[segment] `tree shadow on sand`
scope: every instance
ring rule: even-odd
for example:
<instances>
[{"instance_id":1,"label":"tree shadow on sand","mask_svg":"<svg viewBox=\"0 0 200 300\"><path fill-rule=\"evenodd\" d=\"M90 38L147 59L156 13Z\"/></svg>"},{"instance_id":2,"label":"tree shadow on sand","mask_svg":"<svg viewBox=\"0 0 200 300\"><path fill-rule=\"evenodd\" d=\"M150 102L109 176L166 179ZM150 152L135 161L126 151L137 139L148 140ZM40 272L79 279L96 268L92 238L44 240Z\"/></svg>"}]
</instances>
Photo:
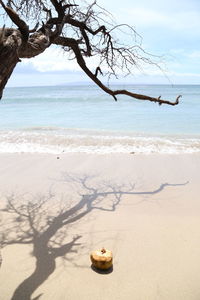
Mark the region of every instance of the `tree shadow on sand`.
<instances>
[{"instance_id":1,"label":"tree shadow on sand","mask_svg":"<svg viewBox=\"0 0 200 300\"><path fill-rule=\"evenodd\" d=\"M15 290L12 296L11 300L30 300L32 295L40 285L44 283L56 268L56 259L59 257L65 258L67 254L76 253L81 245L81 235L73 236L70 241L66 241L67 231L69 225L77 222L95 210L107 212L114 212L122 200L125 195L141 195L141 196L158 194L166 188L185 185L187 183L179 184L173 184L165 183L160 185L157 189L150 191L138 192L134 191L134 186L106 184L95 185L91 183L91 177L87 176L77 177L65 176L65 181L70 181L77 186L77 190L81 189L77 201L73 201L71 204L63 205L56 211L49 210L49 201L53 200L55 196L51 191L46 195L29 196L28 201L26 196L21 196L21 199L13 194L6 197L6 207L0 211L10 216L9 228L6 223L1 226L0 239L0 243L1 247L14 244L30 244L34 247L32 253L36 260L34 269L31 275L26 278ZM42 295L41 294L31 300L38 300ZM62 202L65 202L63 197Z\"/></svg>"}]
</instances>

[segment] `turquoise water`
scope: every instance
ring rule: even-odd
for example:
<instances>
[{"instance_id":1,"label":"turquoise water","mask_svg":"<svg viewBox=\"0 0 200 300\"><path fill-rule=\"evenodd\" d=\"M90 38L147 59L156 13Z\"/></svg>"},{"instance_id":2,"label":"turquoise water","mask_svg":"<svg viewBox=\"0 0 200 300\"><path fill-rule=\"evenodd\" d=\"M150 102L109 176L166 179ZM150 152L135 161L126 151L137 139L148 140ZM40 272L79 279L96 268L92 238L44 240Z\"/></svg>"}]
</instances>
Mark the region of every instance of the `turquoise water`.
<instances>
[{"instance_id":1,"label":"turquoise water","mask_svg":"<svg viewBox=\"0 0 200 300\"><path fill-rule=\"evenodd\" d=\"M178 106L159 105L145 101L140 101L124 96L119 96L117 102L103 92L97 86L65 86L10 88L5 90L3 99L0 103L0 152L52 152L56 153L65 152L128 152L132 151L149 153L154 152L200 152L200 85L179 85L175 86L157 85L133 86L115 86L116 89L125 88L135 92L157 97L161 95L163 99L174 100L179 94L183 96Z\"/></svg>"}]
</instances>

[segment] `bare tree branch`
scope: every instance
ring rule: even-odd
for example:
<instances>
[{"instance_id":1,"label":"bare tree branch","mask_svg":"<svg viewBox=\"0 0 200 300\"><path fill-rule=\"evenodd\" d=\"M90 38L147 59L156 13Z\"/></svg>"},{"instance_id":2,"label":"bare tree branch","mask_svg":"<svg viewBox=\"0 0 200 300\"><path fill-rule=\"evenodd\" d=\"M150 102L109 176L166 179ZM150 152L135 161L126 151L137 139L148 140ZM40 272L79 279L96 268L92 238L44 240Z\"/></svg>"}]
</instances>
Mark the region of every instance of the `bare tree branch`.
<instances>
[{"instance_id":1,"label":"bare tree branch","mask_svg":"<svg viewBox=\"0 0 200 300\"><path fill-rule=\"evenodd\" d=\"M110 95L117 101L117 95L126 95L139 100L147 100L149 101L158 103L160 105L164 104L173 105L177 105L181 96L180 94L176 99L175 102L173 102L166 100L162 100L160 95L158 98L157 98L144 95L140 94L133 93L129 91L125 90L112 90L110 89L106 86L96 77L97 72L96 71L94 75L87 66L79 48L79 44L76 40L59 37L54 42L54 43L59 45L71 47L76 57L77 62L79 65L83 70L100 88Z\"/></svg>"},{"instance_id":2,"label":"bare tree branch","mask_svg":"<svg viewBox=\"0 0 200 300\"><path fill-rule=\"evenodd\" d=\"M112 75L118 78L118 74L128 75L132 73L133 67L140 68L141 65L148 64L161 68L154 57L144 51L141 45L141 38L134 29L134 28L126 24L116 24L111 20L107 11L99 6L95 1L89 4L83 1L77 4L73 1L63 0L32 0L31 3L27 0L8 0L7 6L0 0L0 4L3 8L5 12L17 27L17 29L11 28L0 29L0 41L2 50L10 45L9 57L6 58L7 64L12 65L6 68L0 63L0 96L14 68L19 61L19 58L30 58L40 54L53 44L61 46L64 51L74 55L78 64L88 77L105 92L110 95L116 100L118 95L125 95L140 100L146 100L160 104L176 105L179 103L180 95L176 97L175 101L165 100L160 97L155 97L134 93L125 89L119 90L112 90L99 79L98 75L107 76L108 81ZM129 38L132 42L128 46L119 41L118 37L119 29L121 35L123 27L129 32ZM95 57L97 62L93 72L86 62L85 58ZM7 50L0 55L0 62L4 60ZM33 29L29 31L29 21ZM136 42L139 36L140 42Z\"/></svg>"},{"instance_id":3,"label":"bare tree branch","mask_svg":"<svg viewBox=\"0 0 200 300\"><path fill-rule=\"evenodd\" d=\"M5 6L5 5L2 0L0 0L0 3L5 11L6 11L7 14L13 22L19 29L22 35L25 40L28 40L29 33L29 29L28 25L24 22L14 10L8 6Z\"/></svg>"}]
</instances>

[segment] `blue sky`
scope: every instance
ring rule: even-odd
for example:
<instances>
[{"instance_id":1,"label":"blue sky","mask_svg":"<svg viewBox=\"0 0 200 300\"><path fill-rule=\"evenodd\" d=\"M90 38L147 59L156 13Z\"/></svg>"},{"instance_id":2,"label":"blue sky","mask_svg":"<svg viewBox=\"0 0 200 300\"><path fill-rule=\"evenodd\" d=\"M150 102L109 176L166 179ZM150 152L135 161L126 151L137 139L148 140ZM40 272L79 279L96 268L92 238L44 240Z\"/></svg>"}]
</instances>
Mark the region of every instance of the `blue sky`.
<instances>
[{"instance_id":1,"label":"blue sky","mask_svg":"<svg viewBox=\"0 0 200 300\"><path fill-rule=\"evenodd\" d=\"M147 51L156 55L163 56L164 63L163 67L165 75L158 69L148 66L141 71L135 70L134 76L125 79L129 83L162 84L167 84L171 83L176 84L200 84L200 0L194 0L108 0L99 0L98 4L111 11L117 23L126 23L132 25L143 38L143 48ZM61 50L49 49L45 53L31 60L25 60L17 66L7 86L34 85L65 84L89 81L86 76L81 72L74 62L69 62Z\"/></svg>"}]
</instances>

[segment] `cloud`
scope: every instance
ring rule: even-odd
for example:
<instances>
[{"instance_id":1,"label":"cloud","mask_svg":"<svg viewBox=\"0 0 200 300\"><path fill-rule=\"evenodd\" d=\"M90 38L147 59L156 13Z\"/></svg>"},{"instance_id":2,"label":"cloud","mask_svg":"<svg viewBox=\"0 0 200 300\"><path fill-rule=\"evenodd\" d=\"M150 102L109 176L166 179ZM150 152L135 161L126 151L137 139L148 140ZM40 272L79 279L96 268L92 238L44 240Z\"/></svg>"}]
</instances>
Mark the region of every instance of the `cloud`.
<instances>
[{"instance_id":1,"label":"cloud","mask_svg":"<svg viewBox=\"0 0 200 300\"><path fill-rule=\"evenodd\" d=\"M19 70L23 70L25 71L30 70L32 73L34 70L42 73L47 72L62 72L66 71L71 72L78 72L82 71L75 59L70 59L69 55L63 51L63 49L51 46L51 48L46 49L46 51L39 55L33 58L29 59L25 59L22 61L21 66ZM86 59L87 64L89 68L95 70L98 65L98 61L97 57L90 57L92 58Z\"/></svg>"},{"instance_id":2,"label":"cloud","mask_svg":"<svg viewBox=\"0 0 200 300\"><path fill-rule=\"evenodd\" d=\"M14 73L17 74L32 74L36 76L44 74L53 74L56 76L59 74L65 74L65 76L71 74L71 79L75 76L80 76L84 74L76 62L76 60L69 60L67 55L63 54L62 49L54 48L48 48L44 53L34 58L30 59L26 59L20 64L18 66ZM159 76L165 78L166 82L169 80L166 78L172 75L181 75L172 71L178 68L181 64L177 62L169 63L168 64L170 71L166 68L167 61L158 63L159 67L155 64L148 64L141 61L140 68L133 67L132 72L133 76L141 78L141 76L150 77L154 77ZM91 58L89 64L90 68L94 70L98 63L95 58ZM184 54L184 51L181 51L181 49L173 49L172 52L176 53L180 53ZM119 81L123 78L125 74L123 72L119 72ZM189 76L189 73L185 74L182 76ZM104 71L107 70L105 66ZM192 74L191 76L196 74Z\"/></svg>"},{"instance_id":3,"label":"cloud","mask_svg":"<svg viewBox=\"0 0 200 300\"><path fill-rule=\"evenodd\" d=\"M146 27L162 27L167 28L171 30L175 30L179 31L184 30L191 31L192 29L196 31L194 32L199 32L200 22L200 13L196 11L173 11L170 13L168 13L154 9L155 10L142 7L136 7L134 8L126 11L128 19L134 20L134 22L137 26ZM189 22L190 19L193 22Z\"/></svg>"},{"instance_id":4,"label":"cloud","mask_svg":"<svg viewBox=\"0 0 200 300\"><path fill-rule=\"evenodd\" d=\"M200 59L200 51L198 50L196 50L188 54L188 57L194 59Z\"/></svg>"},{"instance_id":5,"label":"cloud","mask_svg":"<svg viewBox=\"0 0 200 300\"><path fill-rule=\"evenodd\" d=\"M80 71L80 69L75 60L69 60L69 58L62 50L57 48L52 47L47 49L46 50L46 51L38 56L34 58L23 60L23 65L32 65L32 67L36 70L40 72L64 71L68 70L69 71Z\"/></svg>"}]
</instances>

